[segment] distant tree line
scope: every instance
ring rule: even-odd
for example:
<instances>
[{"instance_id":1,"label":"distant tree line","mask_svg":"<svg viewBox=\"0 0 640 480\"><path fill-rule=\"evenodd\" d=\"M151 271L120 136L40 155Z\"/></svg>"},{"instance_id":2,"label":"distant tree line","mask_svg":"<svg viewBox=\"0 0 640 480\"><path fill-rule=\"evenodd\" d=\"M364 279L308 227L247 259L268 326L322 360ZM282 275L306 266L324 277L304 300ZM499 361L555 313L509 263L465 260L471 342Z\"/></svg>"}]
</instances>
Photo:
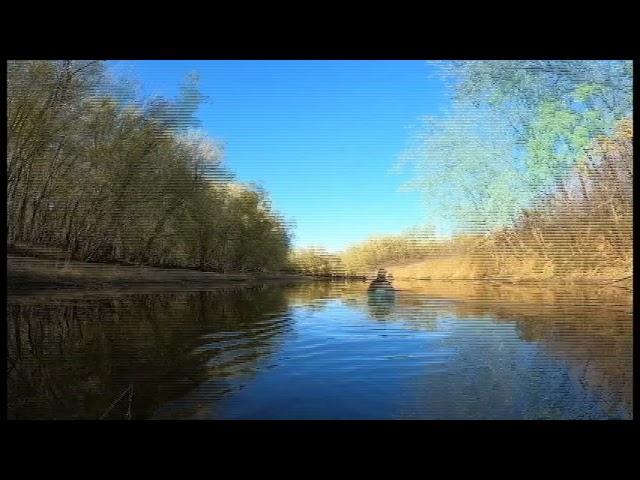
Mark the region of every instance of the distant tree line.
<instances>
[{"instance_id":1,"label":"distant tree line","mask_svg":"<svg viewBox=\"0 0 640 480\"><path fill-rule=\"evenodd\" d=\"M259 189L237 183L223 166L221 147L197 131L196 111L204 99L194 74L186 79L178 99L153 98L140 100L131 95L126 82L111 77L102 61L10 61L7 66L8 79L7 214L8 242L62 248L73 258L90 261L125 261L153 265L189 267L215 271L257 271L279 269L286 263L291 238L286 224L271 208L266 194Z\"/></svg>"},{"instance_id":2,"label":"distant tree line","mask_svg":"<svg viewBox=\"0 0 640 480\"><path fill-rule=\"evenodd\" d=\"M459 235L452 238L439 238L431 233L411 231L400 234L392 235L374 236L364 241L351 245L341 252L333 253L319 247L292 250L289 260L294 271L305 274L321 276L338 276L345 275L349 276L374 275L378 268L385 266L398 265L435 257L447 257L465 253L472 245L476 245L482 237L478 235Z\"/></svg>"},{"instance_id":3,"label":"distant tree line","mask_svg":"<svg viewBox=\"0 0 640 480\"><path fill-rule=\"evenodd\" d=\"M344 251L336 253L330 252L321 247L313 247L293 250L290 254L289 260L293 270L306 274L322 276L359 275L374 274L377 269L386 265L415 261L431 256L450 255L455 252L460 252L469 241L468 236L460 236L452 240L446 240L436 237L434 230L430 225L399 234L374 236L364 241L348 246Z\"/></svg>"}]
</instances>

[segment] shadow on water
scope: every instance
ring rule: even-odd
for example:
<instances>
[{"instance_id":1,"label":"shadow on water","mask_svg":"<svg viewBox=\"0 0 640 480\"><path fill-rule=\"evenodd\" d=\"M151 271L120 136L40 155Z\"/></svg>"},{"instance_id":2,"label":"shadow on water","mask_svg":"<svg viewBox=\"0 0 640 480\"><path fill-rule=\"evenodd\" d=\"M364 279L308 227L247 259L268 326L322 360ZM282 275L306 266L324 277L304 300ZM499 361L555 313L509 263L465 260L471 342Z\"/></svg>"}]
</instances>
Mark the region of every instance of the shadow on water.
<instances>
[{"instance_id":1,"label":"shadow on water","mask_svg":"<svg viewBox=\"0 0 640 480\"><path fill-rule=\"evenodd\" d=\"M345 281L257 287L224 291L137 293L102 297L9 298L7 331L8 361L8 418L99 418L128 386L133 384L132 418L254 418L259 407L266 417L277 411L280 417L327 418L630 418L632 401L632 296L623 290L589 287L511 286L463 282L393 282L398 291L367 292L367 283ZM127 418L127 397L110 411L107 418Z\"/></svg>"}]
</instances>

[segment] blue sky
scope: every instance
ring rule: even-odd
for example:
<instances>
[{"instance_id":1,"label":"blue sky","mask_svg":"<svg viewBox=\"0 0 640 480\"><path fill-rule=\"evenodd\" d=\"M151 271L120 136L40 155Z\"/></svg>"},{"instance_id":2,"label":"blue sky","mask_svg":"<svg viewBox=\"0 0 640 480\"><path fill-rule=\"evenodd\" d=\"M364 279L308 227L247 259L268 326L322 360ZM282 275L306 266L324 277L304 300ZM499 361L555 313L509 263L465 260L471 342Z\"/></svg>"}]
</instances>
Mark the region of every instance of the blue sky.
<instances>
[{"instance_id":1,"label":"blue sky","mask_svg":"<svg viewBox=\"0 0 640 480\"><path fill-rule=\"evenodd\" d=\"M108 63L115 74L135 78L140 83L142 95L176 97L185 74L195 71L200 75L201 91L210 98L197 112L204 131L225 145L225 164L239 181L256 183L268 191L274 208L294 225L294 246L319 245L335 251L374 235L398 233L428 222L422 195L416 191L401 191L401 187L414 175L410 169L398 171L394 168L402 151L407 148L420 125L420 117L439 114L448 105L445 87L425 61L261 61L113 61Z\"/></svg>"}]
</instances>

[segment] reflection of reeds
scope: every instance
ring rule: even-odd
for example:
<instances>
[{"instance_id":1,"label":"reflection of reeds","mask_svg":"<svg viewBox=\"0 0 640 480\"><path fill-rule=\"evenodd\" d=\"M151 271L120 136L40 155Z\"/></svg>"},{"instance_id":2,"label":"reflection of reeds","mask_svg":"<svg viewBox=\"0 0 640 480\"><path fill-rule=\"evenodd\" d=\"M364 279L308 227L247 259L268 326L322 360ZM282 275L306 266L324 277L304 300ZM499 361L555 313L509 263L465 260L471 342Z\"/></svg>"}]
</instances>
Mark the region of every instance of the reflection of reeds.
<instances>
[{"instance_id":1,"label":"reflection of reeds","mask_svg":"<svg viewBox=\"0 0 640 480\"><path fill-rule=\"evenodd\" d=\"M371 298L367 293L367 284L362 282L333 283L323 282L295 285L288 289L289 304L321 309L333 298L339 298L346 304L368 314L372 320L401 324L404 328L425 331L438 331L439 319L453 316L457 319L466 322L490 319L497 322L515 324L519 336L523 341L536 343L553 357L565 361L574 379L592 390L607 396L610 409L630 411L633 393L632 388L632 296L628 290L605 285L587 285L509 284L501 282L475 281L428 281L397 279L393 283L397 291L392 299Z\"/></svg>"},{"instance_id":2,"label":"reflection of reeds","mask_svg":"<svg viewBox=\"0 0 640 480\"><path fill-rule=\"evenodd\" d=\"M578 286L568 285L524 284L508 284L495 282L473 281L468 282L458 281L432 281L408 280L396 280L394 284L398 290L419 293L427 293L431 296L444 298L463 299L467 301L490 298L494 301L508 305L515 304L555 305L580 303L586 305L604 302L630 310L632 306L632 297L628 291L610 286L582 285Z\"/></svg>"},{"instance_id":3,"label":"reflection of reeds","mask_svg":"<svg viewBox=\"0 0 640 480\"><path fill-rule=\"evenodd\" d=\"M627 290L605 286L567 286L496 284L485 282L438 281L418 281L400 280L395 283L401 291L396 300L398 306L405 304L405 308L396 308L388 318L398 318L403 321L410 320L409 312L417 310L425 323L423 328L420 321L409 322L416 328L433 329L432 318L453 313L457 319L472 321L489 317L499 322L516 323L520 338L528 342L536 342L555 357L567 362L574 377L583 384L608 396L611 407L630 411L632 403L633 348L632 321L632 296ZM411 300L412 308L407 308L407 300Z\"/></svg>"}]
</instances>

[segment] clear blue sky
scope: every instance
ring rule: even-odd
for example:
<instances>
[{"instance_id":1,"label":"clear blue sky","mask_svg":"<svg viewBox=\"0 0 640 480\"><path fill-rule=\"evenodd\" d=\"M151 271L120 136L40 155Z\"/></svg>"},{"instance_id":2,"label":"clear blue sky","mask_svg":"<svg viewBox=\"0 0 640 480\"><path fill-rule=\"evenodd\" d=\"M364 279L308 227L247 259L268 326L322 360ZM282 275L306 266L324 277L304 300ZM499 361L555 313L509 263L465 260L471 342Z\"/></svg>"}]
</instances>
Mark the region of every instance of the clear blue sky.
<instances>
[{"instance_id":1,"label":"clear blue sky","mask_svg":"<svg viewBox=\"0 0 640 480\"><path fill-rule=\"evenodd\" d=\"M331 250L337 250L373 235L397 233L428 222L421 193L401 191L401 187L411 178L411 170L398 173L393 167L420 125L420 117L439 114L447 105L444 84L432 73L432 67L423 61L262 61L109 61L112 72L139 80L142 95L175 97L186 74L195 71L200 75L201 91L211 99L200 108L198 115L206 132L225 145L225 164L239 181L257 183L268 191L274 208L294 224L294 246L322 245Z\"/></svg>"}]
</instances>

